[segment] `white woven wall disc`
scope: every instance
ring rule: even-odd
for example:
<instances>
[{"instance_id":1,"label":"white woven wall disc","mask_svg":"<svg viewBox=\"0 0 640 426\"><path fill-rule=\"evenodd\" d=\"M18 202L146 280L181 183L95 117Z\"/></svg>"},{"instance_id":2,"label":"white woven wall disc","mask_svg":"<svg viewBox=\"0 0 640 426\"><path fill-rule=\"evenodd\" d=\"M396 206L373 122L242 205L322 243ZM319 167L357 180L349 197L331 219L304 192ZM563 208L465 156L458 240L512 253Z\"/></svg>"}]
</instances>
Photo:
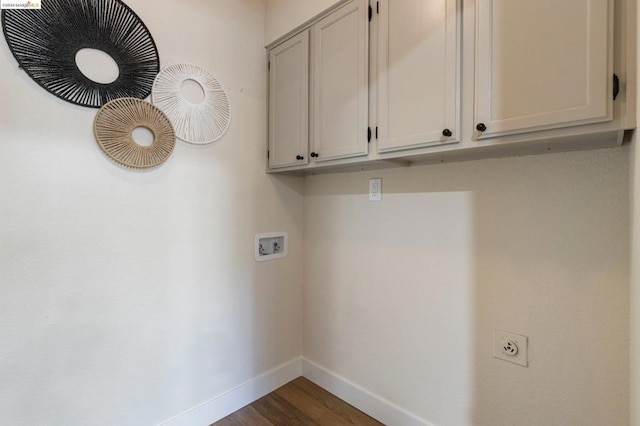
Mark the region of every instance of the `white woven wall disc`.
<instances>
[{"instance_id":1,"label":"white woven wall disc","mask_svg":"<svg viewBox=\"0 0 640 426\"><path fill-rule=\"evenodd\" d=\"M168 116L172 123L178 138L186 142L194 144L206 144L214 142L224 135L230 125L230 107L226 93L218 81L207 71L197 66L189 64L176 64L165 68L157 75L152 88L152 102ZM204 93L204 99L199 103L193 103L186 98L183 93L183 84L188 80L192 80L199 84Z\"/></svg>"}]
</instances>

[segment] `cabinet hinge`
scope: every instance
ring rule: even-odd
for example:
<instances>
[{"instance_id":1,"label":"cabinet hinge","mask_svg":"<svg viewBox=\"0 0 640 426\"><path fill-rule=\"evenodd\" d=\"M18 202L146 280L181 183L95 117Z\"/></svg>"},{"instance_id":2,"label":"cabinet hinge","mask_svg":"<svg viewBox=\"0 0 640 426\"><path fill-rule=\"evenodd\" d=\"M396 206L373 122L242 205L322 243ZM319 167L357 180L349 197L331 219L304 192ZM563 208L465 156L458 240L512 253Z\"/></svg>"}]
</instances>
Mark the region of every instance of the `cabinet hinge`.
<instances>
[{"instance_id":1,"label":"cabinet hinge","mask_svg":"<svg viewBox=\"0 0 640 426\"><path fill-rule=\"evenodd\" d=\"M267 159L271 158L270 157L270 150L268 150L267 153Z\"/></svg>"},{"instance_id":2,"label":"cabinet hinge","mask_svg":"<svg viewBox=\"0 0 640 426\"><path fill-rule=\"evenodd\" d=\"M367 139L369 143L371 141L372 133L371 127L368 127L367 134Z\"/></svg>"},{"instance_id":3,"label":"cabinet hinge","mask_svg":"<svg viewBox=\"0 0 640 426\"><path fill-rule=\"evenodd\" d=\"M379 2L376 2L376 13L379 14Z\"/></svg>"},{"instance_id":4,"label":"cabinet hinge","mask_svg":"<svg viewBox=\"0 0 640 426\"><path fill-rule=\"evenodd\" d=\"M616 100L617 96L619 93L619 78L614 72L613 77L613 100Z\"/></svg>"},{"instance_id":5,"label":"cabinet hinge","mask_svg":"<svg viewBox=\"0 0 640 426\"><path fill-rule=\"evenodd\" d=\"M268 69L270 72L270 60L268 63Z\"/></svg>"},{"instance_id":6,"label":"cabinet hinge","mask_svg":"<svg viewBox=\"0 0 640 426\"><path fill-rule=\"evenodd\" d=\"M371 6L369 6L368 9L368 17L369 23L372 19L372 17L373 11Z\"/></svg>"}]
</instances>

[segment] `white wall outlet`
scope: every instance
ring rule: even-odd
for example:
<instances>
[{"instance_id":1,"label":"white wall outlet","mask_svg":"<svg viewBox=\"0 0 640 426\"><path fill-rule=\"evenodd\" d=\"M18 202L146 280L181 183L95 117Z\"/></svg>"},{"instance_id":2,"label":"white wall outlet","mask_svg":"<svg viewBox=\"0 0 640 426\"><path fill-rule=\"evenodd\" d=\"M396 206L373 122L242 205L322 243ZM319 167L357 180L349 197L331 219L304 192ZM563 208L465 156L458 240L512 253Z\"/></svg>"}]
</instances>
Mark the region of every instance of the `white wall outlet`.
<instances>
[{"instance_id":1,"label":"white wall outlet","mask_svg":"<svg viewBox=\"0 0 640 426\"><path fill-rule=\"evenodd\" d=\"M369 179L369 200L372 201L381 201L382 185L382 179L380 178L373 178Z\"/></svg>"},{"instance_id":2,"label":"white wall outlet","mask_svg":"<svg viewBox=\"0 0 640 426\"><path fill-rule=\"evenodd\" d=\"M493 335L494 357L503 360L517 364L528 368L528 338L525 336L518 335L501 330L493 329Z\"/></svg>"}]
</instances>

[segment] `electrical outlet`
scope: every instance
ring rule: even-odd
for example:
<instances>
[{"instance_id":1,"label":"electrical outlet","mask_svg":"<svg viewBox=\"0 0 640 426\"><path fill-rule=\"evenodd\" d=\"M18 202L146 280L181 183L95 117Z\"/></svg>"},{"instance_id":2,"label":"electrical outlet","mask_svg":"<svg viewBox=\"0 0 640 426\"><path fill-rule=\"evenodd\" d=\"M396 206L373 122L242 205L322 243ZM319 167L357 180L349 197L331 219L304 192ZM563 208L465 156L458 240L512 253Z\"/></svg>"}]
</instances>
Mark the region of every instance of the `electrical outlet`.
<instances>
[{"instance_id":1,"label":"electrical outlet","mask_svg":"<svg viewBox=\"0 0 640 426\"><path fill-rule=\"evenodd\" d=\"M369 200L372 201L381 201L382 182L382 178L372 178L370 179L369 180Z\"/></svg>"},{"instance_id":2,"label":"electrical outlet","mask_svg":"<svg viewBox=\"0 0 640 426\"><path fill-rule=\"evenodd\" d=\"M495 329L493 331L494 357L503 360L517 364L528 368L528 338L525 336L518 335L501 330Z\"/></svg>"}]
</instances>

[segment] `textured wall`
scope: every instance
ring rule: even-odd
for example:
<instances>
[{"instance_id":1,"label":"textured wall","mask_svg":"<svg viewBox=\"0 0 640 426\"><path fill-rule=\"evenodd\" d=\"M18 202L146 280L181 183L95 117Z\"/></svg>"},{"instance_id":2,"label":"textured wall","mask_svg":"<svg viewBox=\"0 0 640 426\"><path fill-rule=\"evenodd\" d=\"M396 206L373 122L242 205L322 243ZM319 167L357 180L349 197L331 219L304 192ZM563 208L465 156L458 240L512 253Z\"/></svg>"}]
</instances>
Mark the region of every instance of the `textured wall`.
<instances>
[{"instance_id":1,"label":"textured wall","mask_svg":"<svg viewBox=\"0 0 640 426\"><path fill-rule=\"evenodd\" d=\"M174 2L149 2L133 0L127 2L148 25L159 48L162 66L178 62L196 63L211 71L227 89L232 107L232 123L227 136L212 146L196 148L180 142L169 162L150 172L134 172L118 167L101 153L91 132L95 111L71 105L48 94L19 70L3 39L0 43L0 320L0 425L52 424L67 425L105 424L141 425L158 423L232 388L277 365L301 355L302 199L298 182L264 174L266 114L266 73L263 47L265 3L258 0L226 0ZM288 231L291 245L288 258L259 264L253 260L253 234L277 230Z\"/></svg>"},{"instance_id":2,"label":"textured wall","mask_svg":"<svg viewBox=\"0 0 640 426\"><path fill-rule=\"evenodd\" d=\"M511 158L357 173L306 177L304 212L305 229L304 356L436 425L624 425L629 423L629 196L629 148ZM492 358L492 328L502 329L529 336L529 369ZM369 177L383 177L383 201L368 202Z\"/></svg>"}]
</instances>

